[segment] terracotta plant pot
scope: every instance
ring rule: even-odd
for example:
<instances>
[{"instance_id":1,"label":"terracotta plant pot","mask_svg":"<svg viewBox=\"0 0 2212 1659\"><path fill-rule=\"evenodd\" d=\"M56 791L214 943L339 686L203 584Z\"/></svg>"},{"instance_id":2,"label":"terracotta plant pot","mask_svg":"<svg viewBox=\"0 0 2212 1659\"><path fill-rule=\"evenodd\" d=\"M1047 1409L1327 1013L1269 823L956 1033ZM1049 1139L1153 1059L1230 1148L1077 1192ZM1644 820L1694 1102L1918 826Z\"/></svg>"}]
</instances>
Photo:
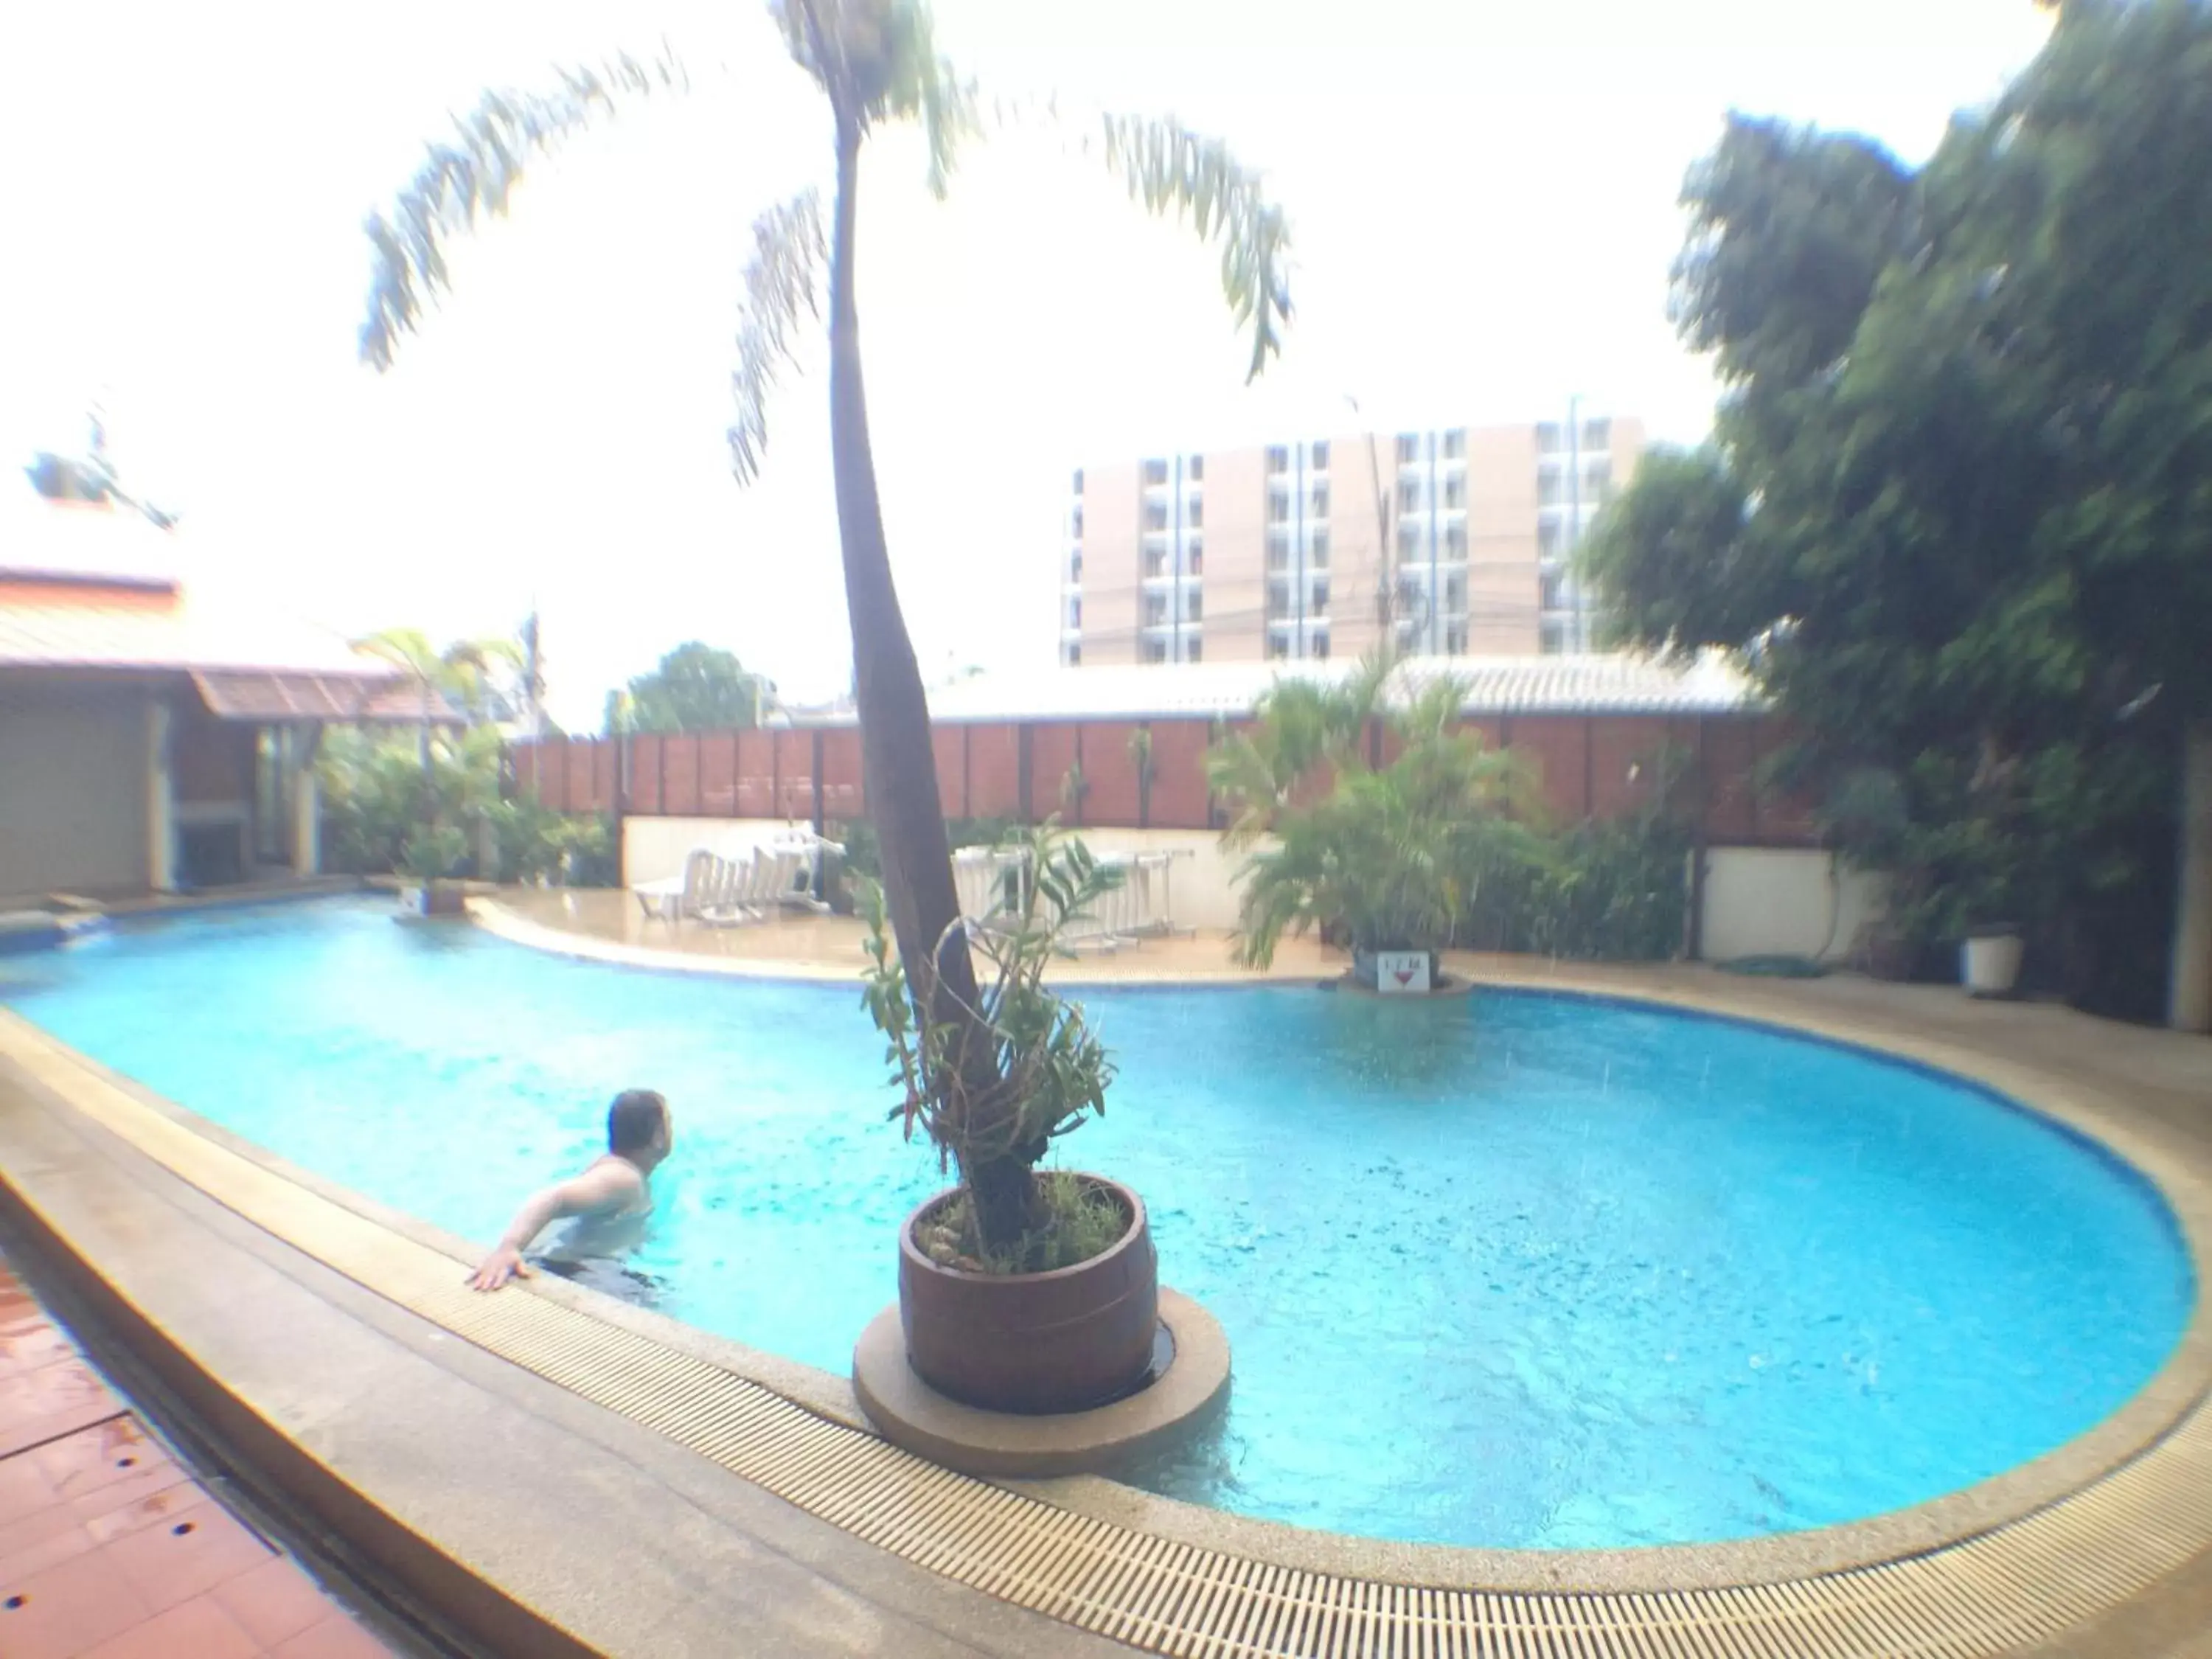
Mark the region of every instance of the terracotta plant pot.
<instances>
[{"instance_id":1,"label":"terracotta plant pot","mask_svg":"<svg viewBox=\"0 0 2212 1659\"><path fill-rule=\"evenodd\" d=\"M933 1261L915 1243L915 1231L955 1194L940 1193L915 1210L900 1231L900 1308L909 1366L926 1383L949 1398L981 1409L1028 1414L1075 1412L1106 1404L1134 1389L1151 1367L1158 1320L1157 1258L1144 1206L1133 1191L1101 1177L1084 1176L1119 1203L1130 1224L1119 1242L1100 1255L1071 1267L1040 1273L996 1275L963 1272Z\"/></svg>"}]
</instances>

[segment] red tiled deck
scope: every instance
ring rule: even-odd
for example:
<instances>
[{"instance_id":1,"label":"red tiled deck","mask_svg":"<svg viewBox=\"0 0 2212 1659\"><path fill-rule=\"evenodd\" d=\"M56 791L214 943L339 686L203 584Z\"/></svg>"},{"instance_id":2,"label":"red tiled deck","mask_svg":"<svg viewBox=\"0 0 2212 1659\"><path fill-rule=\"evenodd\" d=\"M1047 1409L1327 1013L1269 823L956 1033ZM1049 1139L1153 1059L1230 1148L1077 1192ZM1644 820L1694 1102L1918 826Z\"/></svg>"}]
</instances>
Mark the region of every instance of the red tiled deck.
<instances>
[{"instance_id":1,"label":"red tiled deck","mask_svg":"<svg viewBox=\"0 0 2212 1659\"><path fill-rule=\"evenodd\" d=\"M17 1659L393 1659L390 1650L329 1599L301 1567L228 1511L163 1449L0 1261L0 1654Z\"/></svg>"}]
</instances>

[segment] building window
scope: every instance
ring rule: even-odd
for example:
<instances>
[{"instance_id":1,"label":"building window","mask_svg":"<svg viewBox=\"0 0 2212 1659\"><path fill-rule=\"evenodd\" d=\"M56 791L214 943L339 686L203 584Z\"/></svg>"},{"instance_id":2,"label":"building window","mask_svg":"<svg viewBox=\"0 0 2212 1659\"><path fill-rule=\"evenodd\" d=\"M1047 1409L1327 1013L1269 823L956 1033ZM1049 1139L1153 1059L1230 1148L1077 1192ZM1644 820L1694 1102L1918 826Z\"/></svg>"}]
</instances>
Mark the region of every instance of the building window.
<instances>
[{"instance_id":1,"label":"building window","mask_svg":"<svg viewBox=\"0 0 2212 1659\"><path fill-rule=\"evenodd\" d=\"M1290 643L1287 635L1271 633L1268 638L1267 649L1268 659L1277 660L1287 659L1290 655Z\"/></svg>"},{"instance_id":2,"label":"building window","mask_svg":"<svg viewBox=\"0 0 2212 1659\"><path fill-rule=\"evenodd\" d=\"M1468 641L1468 631L1464 624L1452 624L1445 631L1445 649L1447 653L1455 655L1466 653Z\"/></svg>"},{"instance_id":3,"label":"building window","mask_svg":"<svg viewBox=\"0 0 2212 1659\"><path fill-rule=\"evenodd\" d=\"M1330 653L1329 636L1328 631L1324 629L1313 635L1311 644L1312 653L1315 658L1324 660L1328 659Z\"/></svg>"},{"instance_id":4,"label":"building window","mask_svg":"<svg viewBox=\"0 0 2212 1659\"><path fill-rule=\"evenodd\" d=\"M1400 434L1396 441L1396 453L1398 461L1401 465L1410 464L1418 460L1419 454L1419 441L1417 434L1409 433Z\"/></svg>"},{"instance_id":5,"label":"building window","mask_svg":"<svg viewBox=\"0 0 2212 1659\"><path fill-rule=\"evenodd\" d=\"M1188 459L1185 476L1191 483L1202 482L1204 475L1203 456L1193 455Z\"/></svg>"},{"instance_id":6,"label":"building window","mask_svg":"<svg viewBox=\"0 0 2212 1659\"><path fill-rule=\"evenodd\" d=\"M1289 545L1287 532L1280 529L1271 529L1267 535L1267 568L1272 573L1287 568L1289 562Z\"/></svg>"},{"instance_id":7,"label":"building window","mask_svg":"<svg viewBox=\"0 0 2212 1659\"><path fill-rule=\"evenodd\" d=\"M1448 579L1445 585L1445 609L1448 613L1457 613L1465 611L1467 597L1465 578L1455 574Z\"/></svg>"},{"instance_id":8,"label":"building window","mask_svg":"<svg viewBox=\"0 0 2212 1659\"><path fill-rule=\"evenodd\" d=\"M1543 654L1561 654L1565 650L1565 635L1564 623L1557 619L1546 619L1540 623L1539 649Z\"/></svg>"},{"instance_id":9,"label":"building window","mask_svg":"<svg viewBox=\"0 0 2212 1659\"><path fill-rule=\"evenodd\" d=\"M1537 449L1540 454L1553 454L1559 453L1565 447L1563 432L1560 424L1555 422L1541 422L1535 428Z\"/></svg>"},{"instance_id":10,"label":"building window","mask_svg":"<svg viewBox=\"0 0 2212 1659\"><path fill-rule=\"evenodd\" d=\"M1408 512L1417 511L1420 505L1420 489L1418 480L1407 479L1401 482L1399 487L1398 506L1401 511Z\"/></svg>"},{"instance_id":11,"label":"building window","mask_svg":"<svg viewBox=\"0 0 2212 1659\"><path fill-rule=\"evenodd\" d=\"M1147 578L1158 578L1165 574L1167 556L1164 548L1147 547L1145 550L1145 574Z\"/></svg>"},{"instance_id":12,"label":"building window","mask_svg":"<svg viewBox=\"0 0 2212 1659\"><path fill-rule=\"evenodd\" d=\"M1445 529L1445 546L1448 555L1453 558L1464 560L1467 555L1468 544L1468 531L1465 522L1450 523Z\"/></svg>"},{"instance_id":13,"label":"building window","mask_svg":"<svg viewBox=\"0 0 2212 1659\"><path fill-rule=\"evenodd\" d=\"M1290 500L1287 492L1279 489L1270 491L1268 501L1268 522L1274 524L1287 523L1290 517Z\"/></svg>"},{"instance_id":14,"label":"building window","mask_svg":"<svg viewBox=\"0 0 2212 1659\"><path fill-rule=\"evenodd\" d=\"M1188 526L1194 528L1200 526L1203 522L1203 504L1201 500L1193 497L1187 501L1186 522Z\"/></svg>"},{"instance_id":15,"label":"building window","mask_svg":"<svg viewBox=\"0 0 2212 1659\"><path fill-rule=\"evenodd\" d=\"M1585 499L1597 499L1610 485L1612 475L1609 458L1601 456L1589 463L1586 469L1586 477L1588 489Z\"/></svg>"},{"instance_id":16,"label":"building window","mask_svg":"<svg viewBox=\"0 0 2212 1659\"><path fill-rule=\"evenodd\" d=\"M1546 559L1556 558L1561 555L1565 548L1564 526L1559 520L1544 520L1540 524L1538 539L1540 556Z\"/></svg>"},{"instance_id":17,"label":"building window","mask_svg":"<svg viewBox=\"0 0 2212 1659\"><path fill-rule=\"evenodd\" d=\"M1072 556L1070 562L1070 582L1079 585L1083 579L1083 556L1079 550Z\"/></svg>"},{"instance_id":18,"label":"building window","mask_svg":"<svg viewBox=\"0 0 2212 1659\"><path fill-rule=\"evenodd\" d=\"M1325 580L1314 583L1310 613L1316 617L1326 617L1329 598L1329 584Z\"/></svg>"},{"instance_id":19,"label":"building window","mask_svg":"<svg viewBox=\"0 0 2212 1659\"><path fill-rule=\"evenodd\" d=\"M1270 584L1267 599L1267 616L1270 622L1283 621L1291 615L1291 605L1289 587L1285 583L1275 582Z\"/></svg>"},{"instance_id":20,"label":"building window","mask_svg":"<svg viewBox=\"0 0 2212 1659\"><path fill-rule=\"evenodd\" d=\"M1167 482L1168 471L1166 460L1159 459L1150 459L1144 461L1142 471L1143 482L1147 486L1163 485Z\"/></svg>"},{"instance_id":21,"label":"building window","mask_svg":"<svg viewBox=\"0 0 2212 1659\"><path fill-rule=\"evenodd\" d=\"M1547 507L1559 505L1565 500L1565 493L1561 478L1558 474L1546 473L1540 480L1539 500L1540 505Z\"/></svg>"},{"instance_id":22,"label":"building window","mask_svg":"<svg viewBox=\"0 0 2212 1659\"><path fill-rule=\"evenodd\" d=\"M1445 433L1443 440L1443 453L1447 459L1462 459L1465 457L1467 434L1464 428L1455 428Z\"/></svg>"},{"instance_id":23,"label":"building window","mask_svg":"<svg viewBox=\"0 0 2212 1659\"><path fill-rule=\"evenodd\" d=\"M1330 489L1326 483L1316 485L1313 493L1313 511L1316 517L1327 518L1330 511Z\"/></svg>"},{"instance_id":24,"label":"building window","mask_svg":"<svg viewBox=\"0 0 2212 1659\"><path fill-rule=\"evenodd\" d=\"M1081 650L1079 643L1071 643L1066 647L1065 654L1066 664L1070 667L1080 665L1081 657Z\"/></svg>"},{"instance_id":25,"label":"building window","mask_svg":"<svg viewBox=\"0 0 2212 1659\"><path fill-rule=\"evenodd\" d=\"M1084 494L1084 471L1079 468L1074 471L1073 477L1073 493L1079 497Z\"/></svg>"},{"instance_id":26,"label":"building window","mask_svg":"<svg viewBox=\"0 0 2212 1659\"><path fill-rule=\"evenodd\" d=\"M1202 593L1194 592L1187 596L1184 609L1184 620L1194 624L1202 621Z\"/></svg>"},{"instance_id":27,"label":"building window","mask_svg":"<svg viewBox=\"0 0 2212 1659\"><path fill-rule=\"evenodd\" d=\"M1328 532L1324 528L1316 528L1311 534L1309 559L1311 565L1317 569L1326 569L1328 564L1330 550Z\"/></svg>"},{"instance_id":28,"label":"building window","mask_svg":"<svg viewBox=\"0 0 2212 1659\"><path fill-rule=\"evenodd\" d=\"M1397 527L1397 547L1401 559L1419 557L1422 545L1421 527L1419 524L1401 521Z\"/></svg>"},{"instance_id":29,"label":"building window","mask_svg":"<svg viewBox=\"0 0 2212 1659\"><path fill-rule=\"evenodd\" d=\"M1289 471L1289 456L1286 446L1276 445L1268 447L1267 453L1267 471L1269 475L1282 475Z\"/></svg>"},{"instance_id":30,"label":"building window","mask_svg":"<svg viewBox=\"0 0 2212 1659\"><path fill-rule=\"evenodd\" d=\"M1311 467L1317 471L1328 471L1329 462L1329 444L1325 441L1317 441L1311 444L1310 449Z\"/></svg>"},{"instance_id":31,"label":"building window","mask_svg":"<svg viewBox=\"0 0 2212 1659\"><path fill-rule=\"evenodd\" d=\"M1079 504L1073 511L1073 533L1075 538L1080 539L1084 532L1084 519L1082 507Z\"/></svg>"},{"instance_id":32,"label":"building window","mask_svg":"<svg viewBox=\"0 0 2212 1659\"><path fill-rule=\"evenodd\" d=\"M1187 544L1185 564L1186 574L1191 576L1198 576L1203 574L1203 544L1201 538L1193 536Z\"/></svg>"},{"instance_id":33,"label":"building window","mask_svg":"<svg viewBox=\"0 0 2212 1659\"><path fill-rule=\"evenodd\" d=\"M1068 605L1068 626L1079 629L1082 623L1082 602L1079 597L1070 599Z\"/></svg>"},{"instance_id":34,"label":"building window","mask_svg":"<svg viewBox=\"0 0 2212 1659\"><path fill-rule=\"evenodd\" d=\"M1444 492L1444 504L1447 509L1464 509L1466 503L1466 482L1463 476L1455 475L1445 479Z\"/></svg>"},{"instance_id":35,"label":"building window","mask_svg":"<svg viewBox=\"0 0 2212 1659\"><path fill-rule=\"evenodd\" d=\"M1161 664L1167 660L1167 643L1162 640L1154 639L1146 641L1144 644L1144 660L1148 663Z\"/></svg>"},{"instance_id":36,"label":"building window","mask_svg":"<svg viewBox=\"0 0 2212 1659\"><path fill-rule=\"evenodd\" d=\"M1164 626L1168 620L1167 599L1164 594L1153 593L1146 596L1146 623L1147 626Z\"/></svg>"},{"instance_id":37,"label":"building window","mask_svg":"<svg viewBox=\"0 0 2212 1659\"><path fill-rule=\"evenodd\" d=\"M1202 661L1202 640L1192 639L1186 642L1185 661L1194 664Z\"/></svg>"},{"instance_id":38,"label":"building window","mask_svg":"<svg viewBox=\"0 0 2212 1659\"><path fill-rule=\"evenodd\" d=\"M1585 448L1605 449L1610 447L1610 420L1607 417L1597 417L1586 422L1583 426L1583 442Z\"/></svg>"},{"instance_id":39,"label":"building window","mask_svg":"<svg viewBox=\"0 0 2212 1659\"><path fill-rule=\"evenodd\" d=\"M1168 526L1167 505L1163 501L1149 501L1145 504L1143 525L1145 529L1150 531L1163 531Z\"/></svg>"},{"instance_id":40,"label":"building window","mask_svg":"<svg viewBox=\"0 0 2212 1659\"><path fill-rule=\"evenodd\" d=\"M1563 576L1556 572L1542 574L1540 580L1540 605L1542 610L1548 611L1562 609L1565 605L1565 583Z\"/></svg>"}]
</instances>

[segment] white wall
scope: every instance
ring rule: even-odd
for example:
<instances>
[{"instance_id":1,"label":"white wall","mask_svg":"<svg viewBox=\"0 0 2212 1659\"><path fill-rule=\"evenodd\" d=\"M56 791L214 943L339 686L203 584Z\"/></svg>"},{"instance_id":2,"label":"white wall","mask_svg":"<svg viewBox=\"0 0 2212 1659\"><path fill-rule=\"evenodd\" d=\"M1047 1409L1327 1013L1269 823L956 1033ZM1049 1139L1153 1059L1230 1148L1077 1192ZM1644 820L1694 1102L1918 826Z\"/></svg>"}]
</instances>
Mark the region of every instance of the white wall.
<instances>
[{"instance_id":1,"label":"white wall","mask_svg":"<svg viewBox=\"0 0 2212 1659\"><path fill-rule=\"evenodd\" d=\"M144 694L92 689L65 690L11 686L0 695L0 894L29 896L56 890L138 891L148 883L149 729Z\"/></svg>"},{"instance_id":2,"label":"white wall","mask_svg":"<svg viewBox=\"0 0 2212 1659\"><path fill-rule=\"evenodd\" d=\"M1814 849L1718 848L1709 851L1702 937L1707 961L1769 953L1846 958L1863 926L1880 908L1880 878L1844 869L1832 889L1827 854ZM1174 860L1170 877L1170 919L1179 926L1226 931L1236 926L1238 897L1234 878L1247 855L1224 853L1216 835L1205 831L1090 828L1078 833L1098 854L1178 851L1189 854ZM791 826L783 821L632 817L623 820L623 869L626 885L679 875L689 851L701 846L726 857L741 858Z\"/></svg>"},{"instance_id":3,"label":"white wall","mask_svg":"<svg viewBox=\"0 0 2212 1659\"><path fill-rule=\"evenodd\" d=\"M1838 961L1847 957L1863 926L1880 911L1884 889L1880 877L1837 866L1831 883L1832 856L1818 849L1727 848L1709 849L1701 939L1705 960L1719 962L1753 955L1791 955Z\"/></svg>"},{"instance_id":4,"label":"white wall","mask_svg":"<svg viewBox=\"0 0 2212 1659\"><path fill-rule=\"evenodd\" d=\"M704 848L727 859L743 860L778 835L799 825L796 821L730 819L690 817L664 817L634 816L623 818L621 854L623 883L629 886L682 875L687 856L694 848Z\"/></svg>"}]
</instances>

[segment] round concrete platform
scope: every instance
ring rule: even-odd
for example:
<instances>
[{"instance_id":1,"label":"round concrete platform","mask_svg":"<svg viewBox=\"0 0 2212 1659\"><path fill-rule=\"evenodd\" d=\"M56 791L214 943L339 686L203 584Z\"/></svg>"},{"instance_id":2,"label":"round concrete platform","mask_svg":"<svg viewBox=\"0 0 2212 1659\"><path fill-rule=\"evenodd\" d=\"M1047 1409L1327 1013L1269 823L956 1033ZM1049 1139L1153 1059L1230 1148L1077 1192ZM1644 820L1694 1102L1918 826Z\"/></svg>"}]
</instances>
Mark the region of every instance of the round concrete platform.
<instances>
[{"instance_id":1,"label":"round concrete platform","mask_svg":"<svg viewBox=\"0 0 2212 1659\"><path fill-rule=\"evenodd\" d=\"M1160 1317L1174 1343L1174 1360L1157 1381L1133 1395L1105 1407L1072 1413L1032 1416L984 1411L954 1401L929 1387L908 1366L898 1305L894 1303L871 1322L855 1346L853 1386L869 1419L889 1441L944 1467L973 1474L1036 1477L1099 1472L1196 1430L1225 1399L1230 1378L1230 1348L1219 1323L1194 1301L1164 1285L1158 1291Z\"/></svg>"}]
</instances>

